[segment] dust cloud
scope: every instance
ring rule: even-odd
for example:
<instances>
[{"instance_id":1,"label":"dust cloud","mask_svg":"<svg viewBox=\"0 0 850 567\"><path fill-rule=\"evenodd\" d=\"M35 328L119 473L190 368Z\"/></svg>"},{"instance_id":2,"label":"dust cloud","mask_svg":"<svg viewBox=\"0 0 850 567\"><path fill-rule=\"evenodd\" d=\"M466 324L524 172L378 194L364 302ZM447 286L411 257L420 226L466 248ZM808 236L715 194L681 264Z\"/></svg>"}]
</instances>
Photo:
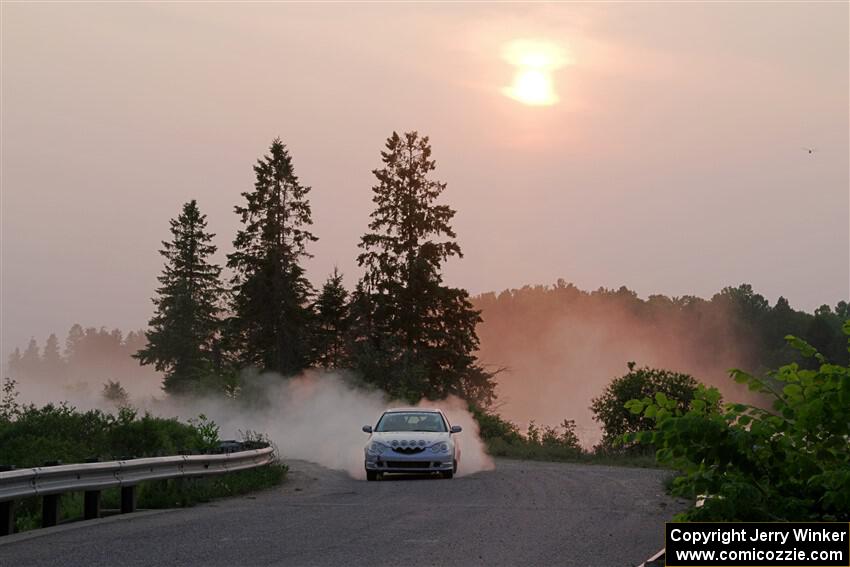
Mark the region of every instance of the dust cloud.
<instances>
[{"instance_id":1,"label":"dust cloud","mask_svg":"<svg viewBox=\"0 0 850 567\"><path fill-rule=\"evenodd\" d=\"M184 421L203 414L220 426L219 438L239 440L244 432L251 431L266 435L277 448L283 461L290 459L308 460L333 469L344 471L354 478L365 478L363 450L369 437L362 430L363 425L374 425L383 411L392 407L410 407L407 403L389 399L384 392L362 386L353 377L338 373L308 371L301 375L287 379L271 373L250 377L252 402L218 397L186 398L150 396L131 397L130 406L163 417L176 417ZM451 397L438 401L422 401L416 406L443 409L452 425L462 425L463 431L457 436L462 452L457 474L464 475L494 468L493 461L486 453L484 444L480 438L477 423L459 398ZM115 410L102 396L91 395L97 390L93 384L77 383L73 389L65 389L60 398L82 410L90 409ZM27 401L47 402L51 396L44 388L22 390L22 397ZM55 403L57 393L54 388L52 398Z\"/></svg>"},{"instance_id":2,"label":"dust cloud","mask_svg":"<svg viewBox=\"0 0 850 567\"><path fill-rule=\"evenodd\" d=\"M751 334L725 301L688 297L672 299L656 295L643 300L627 289L586 292L562 281L553 287L538 286L476 296L473 304L482 311L483 322L477 328L480 339L479 360L488 368L506 368L497 377L495 412L525 428L532 419L539 425L557 426L565 419L575 420L581 444L590 449L601 439L601 431L589 408L592 399L600 395L611 380L627 372L627 362L688 373L703 382L718 387L727 401L758 402L758 398L727 377L730 367L759 371ZM178 400L163 395L160 374L141 366L127 354L138 349L141 332L129 334L122 342L120 332L80 328L75 333L80 337L62 372L46 368L18 380L23 399L41 404L64 399L80 408L103 407L102 386L108 378L120 380L135 406L166 417L192 418L203 412L222 426L221 435L231 438L248 429L268 434L286 457L305 459L362 476L362 449L367 440L361 425L374 423L384 408L409 405L390 399L382 392L366 388L347 374L310 371L289 380L272 374L247 378L261 403L252 405L216 399ZM478 435L477 425L460 400L448 399L437 403L464 431L460 437L463 453L459 471L464 474L493 466ZM66 342L73 344L74 328Z\"/></svg>"},{"instance_id":3,"label":"dust cloud","mask_svg":"<svg viewBox=\"0 0 850 567\"><path fill-rule=\"evenodd\" d=\"M570 286L559 288L528 288L477 298L476 307L483 310L483 322L478 328L481 344L479 358L486 366L506 369L497 376L497 412L524 429L532 419L539 425L556 426L566 418L576 420L578 436L585 447L590 448L602 438L601 430L589 409L592 399L600 395L612 379L628 372L627 363L634 360L638 366L651 366L690 374L702 382L719 388L726 401L758 402L757 397L729 378L728 369L736 367L751 369L755 366L749 337L737 326L735 317L718 305L700 300L685 308L671 305L669 299L651 298L646 303L629 294L612 292L587 294Z\"/></svg>"}]
</instances>

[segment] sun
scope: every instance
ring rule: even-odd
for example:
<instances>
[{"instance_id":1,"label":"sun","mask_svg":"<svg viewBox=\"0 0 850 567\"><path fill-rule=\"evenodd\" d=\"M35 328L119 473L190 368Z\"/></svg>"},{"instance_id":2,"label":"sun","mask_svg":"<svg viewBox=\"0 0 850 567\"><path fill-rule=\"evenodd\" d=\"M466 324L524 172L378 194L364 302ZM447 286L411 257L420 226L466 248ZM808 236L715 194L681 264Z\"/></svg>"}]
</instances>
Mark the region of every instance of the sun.
<instances>
[{"instance_id":1,"label":"sun","mask_svg":"<svg viewBox=\"0 0 850 567\"><path fill-rule=\"evenodd\" d=\"M526 69L518 71L511 86L505 88L503 92L511 98L528 105L537 106L543 106L555 104L559 101L558 95L554 92L551 77L548 73L538 69Z\"/></svg>"},{"instance_id":2,"label":"sun","mask_svg":"<svg viewBox=\"0 0 850 567\"><path fill-rule=\"evenodd\" d=\"M547 106L555 104L560 100L555 90L552 76L554 71L569 63L565 50L552 42L533 40L514 40L504 46L502 55L507 62L517 68L512 84L502 89L503 94L526 105L535 106Z\"/></svg>"}]
</instances>

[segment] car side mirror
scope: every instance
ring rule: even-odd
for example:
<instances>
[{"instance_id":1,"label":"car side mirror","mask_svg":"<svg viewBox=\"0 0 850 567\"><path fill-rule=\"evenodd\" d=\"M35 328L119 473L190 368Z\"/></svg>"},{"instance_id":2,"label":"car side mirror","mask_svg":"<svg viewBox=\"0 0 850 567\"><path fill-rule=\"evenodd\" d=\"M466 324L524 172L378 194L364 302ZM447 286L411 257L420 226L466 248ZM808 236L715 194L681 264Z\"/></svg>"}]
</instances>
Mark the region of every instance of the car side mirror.
<instances>
[{"instance_id":1,"label":"car side mirror","mask_svg":"<svg viewBox=\"0 0 850 567\"><path fill-rule=\"evenodd\" d=\"M368 425L364 425L362 428L362 430L363 432L371 434L373 431L373 430L372 426Z\"/></svg>"},{"instance_id":2,"label":"car side mirror","mask_svg":"<svg viewBox=\"0 0 850 567\"><path fill-rule=\"evenodd\" d=\"M454 425L456 426L452 426L450 431L452 434L459 433L462 431L462 427L458 425Z\"/></svg>"}]
</instances>

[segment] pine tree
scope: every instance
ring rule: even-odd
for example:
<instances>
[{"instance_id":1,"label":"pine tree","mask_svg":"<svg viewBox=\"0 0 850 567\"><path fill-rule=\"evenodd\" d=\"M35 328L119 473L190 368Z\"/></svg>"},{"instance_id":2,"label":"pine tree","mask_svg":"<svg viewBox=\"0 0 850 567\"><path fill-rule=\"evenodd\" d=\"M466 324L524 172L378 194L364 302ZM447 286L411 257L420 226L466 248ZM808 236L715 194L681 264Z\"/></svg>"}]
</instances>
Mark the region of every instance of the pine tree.
<instances>
[{"instance_id":1,"label":"pine tree","mask_svg":"<svg viewBox=\"0 0 850 567\"><path fill-rule=\"evenodd\" d=\"M82 355L81 348L84 341L85 335L83 328L79 323L75 323L69 330L68 334L65 341L65 346L64 357L70 366L74 366L78 365L79 359Z\"/></svg>"},{"instance_id":2,"label":"pine tree","mask_svg":"<svg viewBox=\"0 0 850 567\"><path fill-rule=\"evenodd\" d=\"M234 207L243 224L234 241L234 252L228 255L228 266L233 270L231 310L234 316L228 321L228 346L242 366L289 375L297 373L309 366L312 316L310 305L313 289L305 277L301 260L310 257L305 245L318 239L307 229L312 223L310 203L307 198L310 188L302 185L295 174L290 154L280 139L274 139L269 154L260 159L254 167L256 178L254 190L242 194L246 201L244 206Z\"/></svg>"},{"instance_id":3,"label":"pine tree","mask_svg":"<svg viewBox=\"0 0 850 567\"><path fill-rule=\"evenodd\" d=\"M60 355L58 339L55 334L50 334L46 342L42 356L42 365L45 375L49 378L53 379L61 377L64 370L64 361Z\"/></svg>"},{"instance_id":4,"label":"pine tree","mask_svg":"<svg viewBox=\"0 0 850 567\"><path fill-rule=\"evenodd\" d=\"M143 364L153 364L157 370L165 373L163 389L171 394L185 394L209 387L217 371L212 357L220 324L218 317L222 287L219 280L221 268L209 260L217 248L211 244L214 234L206 232L206 216L199 211L196 200L184 204L180 216L170 221L172 241L163 243L160 253L165 259L165 267L158 280L161 284L153 301L156 311L149 323L151 328L146 333L148 344L134 355Z\"/></svg>"},{"instance_id":5,"label":"pine tree","mask_svg":"<svg viewBox=\"0 0 850 567\"><path fill-rule=\"evenodd\" d=\"M314 328L314 350L313 359L318 366L328 369L336 369L346 367L348 363L348 359L346 343L348 336L348 293L344 286L342 274L335 268L325 283L315 303L314 308L316 316Z\"/></svg>"},{"instance_id":6,"label":"pine tree","mask_svg":"<svg viewBox=\"0 0 850 567\"><path fill-rule=\"evenodd\" d=\"M41 376L41 371L42 367L38 344L35 338L31 338L26 349L21 356L19 368L22 377L28 379L39 379Z\"/></svg>"},{"instance_id":7,"label":"pine tree","mask_svg":"<svg viewBox=\"0 0 850 567\"><path fill-rule=\"evenodd\" d=\"M375 205L368 231L361 239L358 264L367 268L354 299L356 363L364 378L385 388L392 394L414 400L421 396L437 398L454 393L484 405L493 400L493 378L478 365L474 354L478 346L476 327L481 315L472 307L467 291L443 285L441 267L451 257L463 257L450 223L455 213L449 206L436 203L447 184L428 178L435 167L428 138L412 132L400 136L394 132L381 154L384 167L373 171L378 183L373 188Z\"/></svg>"},{"instance_id":8,"label":"pine tree","mask_svg":"<svg viewBox=\"0 0 850 567\"><path fill-rule=\"evenodd\" d=\"M19 378L21 377L21 362L22 356L19 347L16 347L9 356L7 364L7 371L9 375L12 379Z\"/></svg>"}]
</instances>

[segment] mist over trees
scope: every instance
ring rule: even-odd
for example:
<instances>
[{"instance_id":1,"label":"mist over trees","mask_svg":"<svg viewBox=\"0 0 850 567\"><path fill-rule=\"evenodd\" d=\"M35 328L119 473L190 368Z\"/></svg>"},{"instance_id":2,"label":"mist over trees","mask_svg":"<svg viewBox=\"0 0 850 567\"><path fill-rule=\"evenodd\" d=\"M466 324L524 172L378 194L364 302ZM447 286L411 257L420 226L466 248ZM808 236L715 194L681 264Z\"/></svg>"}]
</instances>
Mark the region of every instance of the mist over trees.
<instances>
[{"instance_id":1,"label":"mist over trees","mask_svg":"<svg viewBox=\"0 0 850 567\"><path fill-rule=\"evenodd\" d=\"M97 393L105 383L113 381L129 386L135 383L144 383L142 390L148 390L147 385L162 379L152 368L139 366L133 355L147 346L144 331L131 331L125 335L122 330L90 327L85 328L76 323L69 330L64 341L64 346L60 349L60 342L53 333L40 345L34 337L23 354L18 347L11 353L7 361L7 375L18 381L22 391L32 393L30 386L48 385L51 390L43 394L73 391L82 391L93 386L95 390L88 393Z\"/></svg>"},{"instance_id":2,"label":"mist over trees","mask_svg":"<svg viewBox=\"0 0 850 567\"><path fill-rule=\"evenodd\" d=\"M841 364L848 363L848 352L841 328L844 321L850 317L847 301L841 301L833 308L824 304L812 314L791 308L785 297L779 297L774 306L749 284L726 287L708 299L693 296L671 297L652 294L645 300L626 287L585 291L564 280L559 280L553 286L537 285L474 296L473 302L487 317L479 331L483 341L496 350L516 342L520 347L540 341L543 336L554 332L559 322L567 321L579 328L588 320L610 321L611 325L631 334L647 336L650 331L660 329L680 343L695 339L701 346L691 355L698 365L734 356L744 368L757 372L792 362L812 364L787 344L784 338L788 333L802 338L814 346L829 359ZM634 326L635 321L641 323L640 329Z\"/></svg>"},{"instance_id":3,"label":"mist over trees","mask_svg":"<svg viewBox=\"0 0 850 567\"><path fill-rule=\"evenodd\" d=\"M816 343L829 359L845 365L848 354L842 343L841 322L846 316L847 303L843 301L833 308L824 305L813 314L791 308L783 297L773 306L749 284L727 287L707 299L692 296L672 297L653 295L643 299L626 287L585 291L561 279L552 286L538 285L473 296L474 306L482 311L483 323L477 328L481 343L477 358L484 363L508 367L508 371L498 376L499 414L521 423L533 416L540 423L558 424L565 416L574 419L584 442L594 444L602 439L589 406L614 376L621 376L628 361L635 361L639 367L648 366L692 375L699 381L719 388L727 401L757 403L760 395L728 380L728 369L738 367L759 374L792 361L807 366L813 363L788 346L783 337L790 333Z\"/></svg>"}]
</instances>

